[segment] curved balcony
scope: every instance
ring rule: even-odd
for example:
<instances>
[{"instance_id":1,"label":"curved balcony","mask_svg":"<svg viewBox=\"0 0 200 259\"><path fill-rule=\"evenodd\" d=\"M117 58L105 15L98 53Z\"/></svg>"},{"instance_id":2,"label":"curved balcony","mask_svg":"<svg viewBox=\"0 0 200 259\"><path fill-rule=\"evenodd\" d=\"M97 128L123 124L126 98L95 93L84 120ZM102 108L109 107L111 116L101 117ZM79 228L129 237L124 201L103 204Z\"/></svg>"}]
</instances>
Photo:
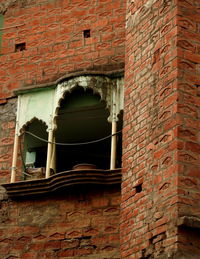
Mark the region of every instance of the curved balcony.
<instances>
[{"instance_id":1,"label":"curved balcony","mask_svg":"<svg viewBox=\"0 0 200 259\"><path fill-rule=\"evenodd\" d=\"M86 169L82 170L72 170L59 173L53 175L48 178L44 178L35 180L28 180L5 184L2 185L6 190L9 197L12 198L20 198L28 196L43 195L51 193L55 193L57 191L68 187L73 188L76 186L86 186L97 185L102 186L117 185L121 185L121 169L110 170L90 169Z\"/></svg>"}]
</instances>

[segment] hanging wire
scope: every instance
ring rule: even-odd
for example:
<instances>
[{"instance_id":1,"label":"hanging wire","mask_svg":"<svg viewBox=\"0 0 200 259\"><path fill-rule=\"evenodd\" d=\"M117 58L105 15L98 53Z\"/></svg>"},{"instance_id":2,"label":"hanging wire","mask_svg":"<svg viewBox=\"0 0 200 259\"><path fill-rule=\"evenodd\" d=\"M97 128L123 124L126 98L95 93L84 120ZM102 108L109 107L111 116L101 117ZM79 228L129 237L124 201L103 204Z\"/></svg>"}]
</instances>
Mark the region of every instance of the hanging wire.
<instances>
[{"instance_id":1,"label":"hanging wire","mask_svg":"<svg viewBox=\"0 0 200 259\"><path fill-rule=\"evenodd\" d=\"M122 132L122 130L120 130L115 133L116 134L111 134L105 137L95 140L86 142L72 143L63 143L55 142L51 142L36 135L28 131L23 132L26 133L46 143L55 144L55 145L68 146L75 146L84 145L93 144L103 141L112 137Z\"/></svg>"}]
</instances>

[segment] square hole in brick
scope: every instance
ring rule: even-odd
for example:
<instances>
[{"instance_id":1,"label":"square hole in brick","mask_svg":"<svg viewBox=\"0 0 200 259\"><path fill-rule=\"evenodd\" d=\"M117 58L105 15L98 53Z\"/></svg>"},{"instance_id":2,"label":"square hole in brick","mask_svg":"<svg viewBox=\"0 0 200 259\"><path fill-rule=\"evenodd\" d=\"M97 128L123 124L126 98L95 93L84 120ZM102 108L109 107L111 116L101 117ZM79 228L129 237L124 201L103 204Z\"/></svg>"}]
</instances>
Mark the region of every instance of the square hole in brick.
<instances>
[{"instance_id":1,"label":"square hole in brick","mask_svg":"<svg viewBox=\"0 0 200 259\"><path fill-rule=\"evenodd\" d=\"M91 33L89 29L88 30L84 30L83 32L84 38L90 38L91 37Z\"/></svg>"},{"instance_id":2,"label":"square hole in brick","mask_svg":"<svg viewBox=\"0 0 200 259\"><path fill-rule=\"evenodd\" d=\"M18 52L26 50L26 43L25 42L21 43L15 44L15 52Z\"/></svg>"},{"instance_id":3,"label":"square hole in brick","mask_svg":"<svg viewBox=\"0 0 200 259\"><path fill-rule=\"evenodd\" d=\"M138 193L142 192L142 184L140 184L135 187L136 191L136 193Z\"/></svg>"}]
</instances>

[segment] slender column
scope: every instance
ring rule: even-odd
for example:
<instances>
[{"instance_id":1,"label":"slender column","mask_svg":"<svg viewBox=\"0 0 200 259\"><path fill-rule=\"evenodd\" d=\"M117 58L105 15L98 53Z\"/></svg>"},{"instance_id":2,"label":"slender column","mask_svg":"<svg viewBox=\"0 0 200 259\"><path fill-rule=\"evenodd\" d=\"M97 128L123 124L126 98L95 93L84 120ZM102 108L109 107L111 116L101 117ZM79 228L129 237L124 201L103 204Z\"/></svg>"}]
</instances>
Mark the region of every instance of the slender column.
<instances>
[{"instance_id":1,"label":"slender column","mask_svg":"<svg viewBox=\"0 0 200 259\"><path fill-rule=\"evenodd\" d=\"M53 141L54 143L51 145L53 145L52 150L51 162L50 167L51 168L53 169L54 173L56 173L56 144L54 144L56 142L55 135L55 134L54 132Z\"/></svg>"},{"instance_id":2,"label":"slender column","mask_svg":"<svg viewBox=\"0 0 200 259\"><path fill-rule=\"evenodd\" d=\"M112 136L113 134L111 141L111 150L110 165L110 170L111 170L115 169L116 165L116 148L117 138L116 134L117 130L117 123L116 121L112 121ZM113 135L114 134L116 135Z\"/></svg>"},{"instance_id":3,"label":"slender column","mask_svg":"<svg viewBox=\"0 0 200 259\"><path fill-rule=\"evenodd\" d=\"M50 175L50 167L52 155L52 150L53 146L52 141L53 143L53 130L49 130L48 139L49 144L48 142L47 152L47 156L46 169L46 173L45 177L48 178Z\"/></svg>"},{"instance_id":4,"label":"slender column","mask_svg":"<svg viewBox=\"0 0 200 259\"><path fill-rule=\"evenodd\" d=\"M18 151L19 137L15 131L14 145L13 152L12 168L11 169L11 183L15 182L16 178L16 171L17 159Z\"/></svg>"},{"instance_id":5,"label":"slender column","mask_svg":"<svg viewBox=\"0 0 200 259\"><path fill-rule=\"evenodd\" d=\"M15 135L14 139L13 156L12 160L11 177L11 183L15 182L16 178L16 171L18 151L19 141L19 134L20 136L19 129L19 124L18 126L20 111L20 104L21 100L19 95L17 102L17 109L16 120Z\"/></svg>"}]
</instances>

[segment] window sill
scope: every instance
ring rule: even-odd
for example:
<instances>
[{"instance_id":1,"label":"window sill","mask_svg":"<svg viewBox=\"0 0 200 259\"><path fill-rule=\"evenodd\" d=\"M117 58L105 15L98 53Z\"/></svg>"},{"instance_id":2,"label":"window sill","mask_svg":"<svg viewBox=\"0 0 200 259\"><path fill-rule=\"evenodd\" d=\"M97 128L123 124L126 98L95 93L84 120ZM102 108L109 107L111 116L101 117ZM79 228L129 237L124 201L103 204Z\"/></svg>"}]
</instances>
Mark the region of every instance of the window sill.
<instances>
[{"instance_id":1,"label":"window sill","mask_svg":"<svg viewBox=\"0 0 200 259\"><path fill-rule=\"evenodd\" d=\"M29 196L42 195L53 193L61 189L68 187L72 188L76 186L85 185L99 185L103 186L114 185L121 185L121 169L109 170L89 169L91 170L86 170L75 170L67 171L55 174L48 178L44 179L22 181L13 183L3 184L2 186L6 189L7 193L10 198L17 198Z\"/></svg>"}]
</instances>

